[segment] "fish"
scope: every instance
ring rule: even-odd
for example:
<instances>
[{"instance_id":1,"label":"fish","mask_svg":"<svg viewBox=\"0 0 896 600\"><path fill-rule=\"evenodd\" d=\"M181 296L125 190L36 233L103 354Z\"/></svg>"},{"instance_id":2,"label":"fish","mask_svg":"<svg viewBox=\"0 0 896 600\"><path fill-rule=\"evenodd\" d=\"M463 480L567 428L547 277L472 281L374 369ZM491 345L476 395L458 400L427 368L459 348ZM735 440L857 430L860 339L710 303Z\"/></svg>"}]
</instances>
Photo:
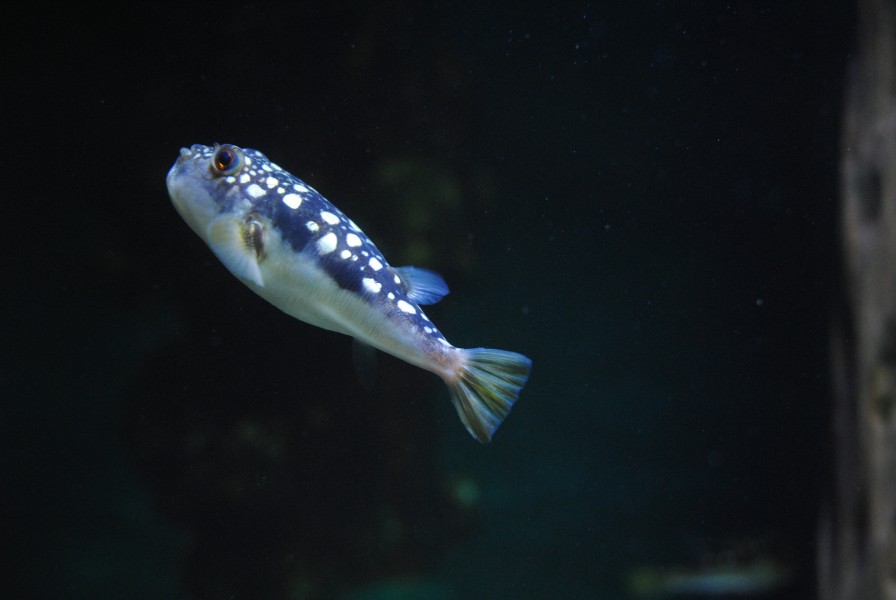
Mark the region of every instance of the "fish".
<instances>
[{"instance_id":1,"label":"fish","mask_svg":"<svg viewBox=\"0 0 896 600\"><path fill-rule=\"evenodd\" d=\"M782 588L788 583L789 573L786 567L770 559L760 559L750 563L733 565L721 565L696 569L677 568L665 569L640 568L628 573L628 589L635 596L656 598L667 597L748 597L761 596Z\"/></svg>"},{"instance_id":2,"label":"fish","mask_svg":"<svg viewBox=\"0 0 896 600\"><path fill-rule=\"evenodd\" d=\"M652 598L677 598L681 597L732 598L766 597L770 594L784 591L795 582L790 549L778 547L774 538L761 537L726 540L718 548L703 552L697 564L688 565L640 567L630 570L627 576L627 587L631 596Z\"/></svg>"},{"instance_id":3,"label":"fish","mask_svg":"<svg viewBox=\"0 0 896 600\"><path fill-rule=\"evenodd\" d=\"M488 348L459 348L451 345L420 307L438 302L450 290L442 277L429 269L406 266L393 268L359 226L312 187L268 159L262 152L229 144L199 145L184 147L165 178L168 192L176 211L235 277L281 311L303 322L352 337L363 346L370 346L437 375L448 385L450 399L467 431L480 443L488 443L509 413L529 377L532 361L520 353Z\"/></svg>"}]
</instances>

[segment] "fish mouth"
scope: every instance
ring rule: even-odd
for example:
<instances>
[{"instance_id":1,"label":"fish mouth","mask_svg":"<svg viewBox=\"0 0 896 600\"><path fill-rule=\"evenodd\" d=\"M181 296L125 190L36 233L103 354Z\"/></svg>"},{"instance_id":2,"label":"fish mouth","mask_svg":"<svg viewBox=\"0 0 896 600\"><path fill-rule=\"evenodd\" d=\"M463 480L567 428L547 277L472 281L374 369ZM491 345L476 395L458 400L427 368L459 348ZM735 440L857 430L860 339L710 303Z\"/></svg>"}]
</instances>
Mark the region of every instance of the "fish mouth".
<instances>
[{"instance_id":1,"label":"fish mouth","mask_svg":"<svg viewBox=\"0 0 896 600\"><path fill-rule=\"evenodd\" d=\"M178 165L182 164L191 158L195 153L194 149L184 147L180 147L179 156L176 162Z\"/></svg>"},{"instance_id":2,"label":"fish mouth","mask_svg":"<svg viewBox=\"0 0 896 600\"><path fill-rule=\"evenodd\" d=\"M189 164L197 155L201 147L195 145L190 148L182 147L176 161L167 174L166 183L169 195L177 208L183 214L193 202L190 197L196 194L195 186L192 182L194 167Z\"/></svg>"},{"instance_id":3,"label":"fish mouth","mask_svg":"<svg viewBox=\"0 0 896 600\"><path fill-rule=\"evenodd\" d=\"M200 178L204 175L198 167L196 159L201 158L202 154L206 147L198 144L195 144L190 147L181 147L177 159L169 171L166 180L169 193L173 195L173 190L176 185L179 178L190 176L195 168L200 174Z\"/></svg>"},{"instance_id":4,"label":"fish mouth","mask_svg":"<svg viewBox=\"0 0 896 600\"><path fill-rule=\"evenodd\" d=\"M179 155L175 165L181 165L191 159L202 151L205 147L199 144L195 144L188 148L186 147L181 147L179 151Z\"/></svg>"}]
</instances>

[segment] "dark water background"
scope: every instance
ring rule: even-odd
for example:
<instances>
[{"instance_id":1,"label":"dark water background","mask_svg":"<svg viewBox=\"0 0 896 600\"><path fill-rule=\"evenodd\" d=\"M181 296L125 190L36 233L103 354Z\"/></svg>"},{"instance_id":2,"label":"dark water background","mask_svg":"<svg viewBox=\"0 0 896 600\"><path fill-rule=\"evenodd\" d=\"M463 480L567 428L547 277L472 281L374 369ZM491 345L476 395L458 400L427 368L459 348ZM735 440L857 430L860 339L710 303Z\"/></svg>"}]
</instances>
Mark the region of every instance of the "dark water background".
<instances>
[{"instance_id":1,"label":"dark water background","mask_svg":"<svg viewBox=\"0 0 896 600\"><path fill-rule=\"evenodd\" d=\"M837 271L836 217L838 130L844 76L853 43L852 5L762 1L708 2L415 3L399 1L358 6L245 4L17 7L5 15L3 64L5 232L3 471L10 598L634 598L626 578L634 568L697 565L705 553L748 544L786 563L794 578L781 597L812 598L813 531L830 461L827 316ZM319 190L360 224L393 264L417 264L443 272L453 293L427 312L455 345L517 349L535 361L530 384L491 445L481 446L465 433L436 377L380 355L376 388L367 392L354 376L348 339L290 320L240 285L176 215L163 181L181 146L218 141L257 148Z\"/></svg>"}]
</instances>

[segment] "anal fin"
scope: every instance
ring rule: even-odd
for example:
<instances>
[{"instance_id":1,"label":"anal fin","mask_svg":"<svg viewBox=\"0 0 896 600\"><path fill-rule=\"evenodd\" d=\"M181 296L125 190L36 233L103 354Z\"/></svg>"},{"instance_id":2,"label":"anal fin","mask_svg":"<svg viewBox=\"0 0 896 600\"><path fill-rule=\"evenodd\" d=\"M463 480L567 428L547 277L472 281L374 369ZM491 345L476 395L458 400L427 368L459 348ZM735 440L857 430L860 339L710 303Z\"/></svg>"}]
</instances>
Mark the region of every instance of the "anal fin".
<instances>
[{"instance_id":1,"label":"anal fin","mask_svg":"<svg viewBox=\"0 0 896 600\"><path fill-rule=\"evenodd\" d=\"M368 393L374 391L376 380L376 349L370 345L360 341L356 338L352 338L352 354L354 370L357 377L362 386Z\"/></svg>"}]
</instances>

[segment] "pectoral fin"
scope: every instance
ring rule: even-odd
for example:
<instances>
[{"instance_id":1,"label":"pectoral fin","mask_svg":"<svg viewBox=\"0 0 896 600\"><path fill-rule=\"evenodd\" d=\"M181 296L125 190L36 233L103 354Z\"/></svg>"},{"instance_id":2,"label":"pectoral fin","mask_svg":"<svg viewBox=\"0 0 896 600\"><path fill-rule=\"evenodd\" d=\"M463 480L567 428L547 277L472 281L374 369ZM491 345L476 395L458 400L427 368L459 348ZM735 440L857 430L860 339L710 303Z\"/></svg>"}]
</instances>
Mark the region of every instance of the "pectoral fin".
<instances>
[{"instance_id":1,"label":"pectoral fin","mask_svg":"<svg viewBox=\"0 0 896 600\"><path fill-rule=\"evenodd\" d=\"M206 231L207 241L211 249L223 264L237 277L254 284L263 287L264 281L259 265L259 261L263 256L264 244L264 228L260 222L252 218L239 218L230 214L221 214L209 223Z\"/></svg>"}]
</instances>

